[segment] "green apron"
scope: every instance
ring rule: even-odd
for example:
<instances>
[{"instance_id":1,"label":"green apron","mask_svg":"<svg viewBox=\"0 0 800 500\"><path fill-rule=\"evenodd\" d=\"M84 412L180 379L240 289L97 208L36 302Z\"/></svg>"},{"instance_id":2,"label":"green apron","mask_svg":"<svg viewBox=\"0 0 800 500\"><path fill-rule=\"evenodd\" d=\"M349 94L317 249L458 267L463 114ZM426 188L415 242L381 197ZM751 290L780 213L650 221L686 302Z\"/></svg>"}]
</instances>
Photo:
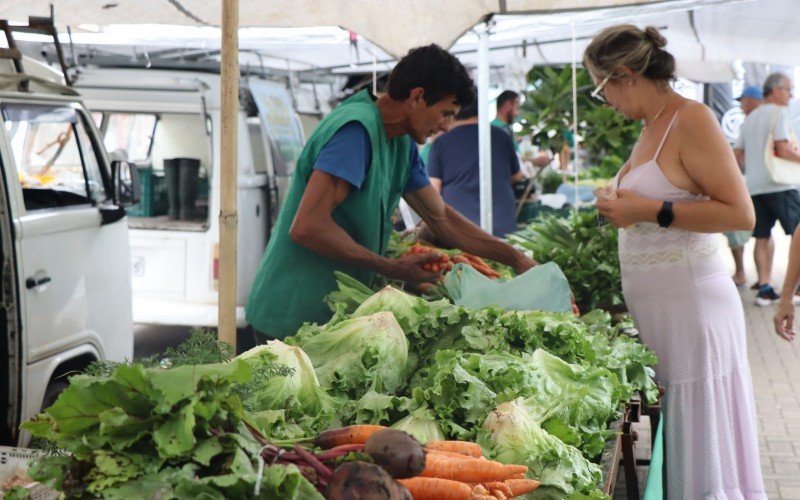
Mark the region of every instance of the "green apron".
<instances>
[{"instance_id":1,"label":"green apron","mask_svg":"<svg viewBox=\"0 0 800 500\"><path fill-rule=\"evenodd\" d=\"M342 204L335 209L332 215L333 220L357 242L373 252L383 254L390 238L392 227L391 218L398 204L409 175L410 138L405 135L388 140L381 118L380 112L367 91L362 91L345 101L322 120L307 142L298 160L288 193L266 251L256 275L246 308L246 321L257 330L279 339L295 334L303 322L324 323L333 315L323 301L324 297L336 288L335 270L345 272L371 287L375 277L375 272L331 260L293 242L288 234L320 151L340 128L349 122L356 121L362 123L368 132L372 147L372 160L360 190L353 189Z\"/></svg>"}]
</instances>

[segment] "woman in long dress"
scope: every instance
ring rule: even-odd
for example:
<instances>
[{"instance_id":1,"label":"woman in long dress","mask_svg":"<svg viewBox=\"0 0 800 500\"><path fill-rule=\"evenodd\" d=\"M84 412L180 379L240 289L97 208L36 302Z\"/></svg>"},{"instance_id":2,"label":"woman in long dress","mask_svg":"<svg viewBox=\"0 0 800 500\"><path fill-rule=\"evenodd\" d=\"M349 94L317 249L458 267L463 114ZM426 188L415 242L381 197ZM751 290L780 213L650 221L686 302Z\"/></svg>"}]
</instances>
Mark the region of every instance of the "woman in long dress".
<instances>
[{"instance_id":1,"label":"woman in long dress","mask_svg":"<svg viewBox=\"0 0 800 500\"><path fill-rule=\"evenodd\" d=\"M739 296L719 253L718 232L751 229L754 224L754 211L733 153L711 111L704 105L684 98L672 90L668 82L674 79L675 58L663 49L667 40L654 28L640 29L630 24L605 28L587 47L583 60L597 86L592 94L626 117L644 121L642 132L629 157L612 183L617 198L597 201L598 212L619 229L619 248L623 293L643 341L658 354L657 378L666 388L664 400L666 487L670 499L767 499L761 475L752 382L746 353L744 313Z\"/></svg>"}]
</instances>

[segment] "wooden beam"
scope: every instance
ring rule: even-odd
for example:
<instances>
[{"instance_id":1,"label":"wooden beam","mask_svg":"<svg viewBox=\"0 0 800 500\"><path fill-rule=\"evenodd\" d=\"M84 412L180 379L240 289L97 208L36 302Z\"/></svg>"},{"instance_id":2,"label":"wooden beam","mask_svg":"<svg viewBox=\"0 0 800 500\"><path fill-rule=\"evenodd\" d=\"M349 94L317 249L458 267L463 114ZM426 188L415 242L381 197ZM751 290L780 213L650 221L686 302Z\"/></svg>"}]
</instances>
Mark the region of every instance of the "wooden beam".
<instances>
[{"instance_id":1,"label":"wooden beam","mask_svg":"<svg viewBox=\"0 0 800 500\"><path fill-rule=\"evenodd\" d=\"M219 339L230 344L236 349L237 249L238 220L237 205L237 179L238 175L237 140L239 71L238 60L238 32L239 0L221 0L222 11L221 68L221 136L220 159L221 196L219 220L219 263L220 267L218 299Z\"/></svg>"}]
</instances>

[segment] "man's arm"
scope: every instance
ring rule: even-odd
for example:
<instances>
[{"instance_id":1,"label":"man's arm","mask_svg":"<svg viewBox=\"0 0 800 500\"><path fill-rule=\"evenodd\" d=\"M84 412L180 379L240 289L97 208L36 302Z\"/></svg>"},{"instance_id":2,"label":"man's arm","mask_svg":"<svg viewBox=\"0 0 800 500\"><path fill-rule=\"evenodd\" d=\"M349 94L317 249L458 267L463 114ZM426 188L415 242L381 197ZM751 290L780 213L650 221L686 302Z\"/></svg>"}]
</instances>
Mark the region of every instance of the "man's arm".
<instances>
[{"instance_id":1,"label":"man's arm","mask_svg":"<svg viewBox=\"0 0 800 500\"><path fill-rule=\"evenodd\" d=\"M511 176L511 183L514 184L521 182L526 179L525 178L525 177L521 171L517 172Z\"/></svg>"},{"instance_id":2,"label":"man's arm","mask_svg":"<svg viewBox=\"0 0 800 500\"><path fill-rule=\"evenodd\" d=\"M292 224L289 235L292 241L330 259L373 270L391 278L399 279L413 283L432 282L438 277L438 273L433 273L422 269L422 264L439 257L434 255L412 254L396 259L390 259L374 253L358 243L332 219L332 213L349 195L351 187L347 181L319 170L313 170Z\"/></svg>"},{"instance_id":3,"label":"man's arm","mask_svg":"<svg viewBox=\"0 0 800 500\"><path fill-rule=\"evenodd\" d=\"M796 162L800 162L800 154L797 149L787 140L782 140L780 141L775 141L775 154L779 157Z\"/></svg>"},{"instance_id":4,"label":"man's arm","mask_svg":"<svg viewBox=\"0 0 800 500\"><path fill-rule=\"evenodd\" d=\"M415 211L419 214L436 236L444 245L455 248L511 266L517 273L521 273L536 265L534 261L500 240L487 233L447 205L433 187L428 186L412 192L405 193L404 198Z\"/></svg>"},{"instance_id":5,"label":"man's arm","mask_svg":"<svg viewBox=\"0 0 800 500\"><path fill-rule=\"evenodd\" d=\"M735 158L741 172L744 173L745 171L745 154L743 149L739 148L735 148L734 151Z\"/></svg>"},{"instance_id":6,"label":"man's arm","mask_svg":"<svg viewBox=\"0 0 800 500\"><path fill-rule=\"evenodd\" d=\"M431 186L434 188L437 193L441 194L442 186L442 179L435 177L429 177Z\"/></svg>"}]
</instances>

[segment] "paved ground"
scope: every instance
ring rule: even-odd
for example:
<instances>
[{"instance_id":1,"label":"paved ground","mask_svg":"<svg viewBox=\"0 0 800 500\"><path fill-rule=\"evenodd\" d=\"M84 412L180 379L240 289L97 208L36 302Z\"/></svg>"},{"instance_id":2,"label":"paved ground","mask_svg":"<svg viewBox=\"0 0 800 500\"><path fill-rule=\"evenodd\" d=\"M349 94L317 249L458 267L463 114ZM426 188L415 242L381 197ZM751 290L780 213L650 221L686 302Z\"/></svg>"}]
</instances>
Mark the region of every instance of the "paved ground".
<instances>
[{"instance_id":1,"label":"paved ground","mask_svg":"<svg viewBox=\"0 0 800 500\"><path fill-rule=\"evenodd\" d=\"M800 345L788 343L774 333L772 322L775 306L759 307L754 304L754 292L744 288L739 290L745 310L747 326L748 353L752 374L757 407L762 470L768 498L778 500L800 500ZM773 275L778 291L783 282L788 253L789 239L781 231L775 230L776 246ZM752 239L745 250L745 261L749 285L757 279L752 259L753 243ZM649 454L649 440L640 438L636 454L641 458L647 458ZM625 499L624 474L620 473L617 483L614 499ZM638 469L639 483L643 485L646 481L647 467L641 465ZM645 421L638 427L641 435L649 433L649 424ZM730 268L733 269L733 261L729 260ZM726 259L729 253L725 250Z\"/></svg>"}]
</instances>

